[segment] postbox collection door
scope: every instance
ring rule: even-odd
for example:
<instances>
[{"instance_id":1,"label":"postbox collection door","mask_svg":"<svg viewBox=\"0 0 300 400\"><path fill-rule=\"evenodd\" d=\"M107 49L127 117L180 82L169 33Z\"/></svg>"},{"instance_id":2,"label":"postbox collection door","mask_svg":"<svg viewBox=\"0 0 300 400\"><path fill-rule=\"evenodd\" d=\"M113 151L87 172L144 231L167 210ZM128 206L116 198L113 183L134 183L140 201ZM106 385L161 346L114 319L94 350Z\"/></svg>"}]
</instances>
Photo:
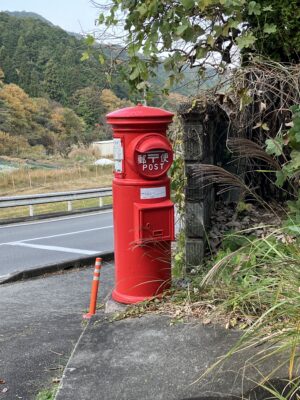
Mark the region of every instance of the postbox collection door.
<instances>
[{"instance_id":1,"label":"postbox collection door","mask_svg":"<svg viewBox=\"0 0 300 400\"><path fill-rule=\"evenodd\" d=\"M174 205L170 200L166 200L157 204L147 204L135 203L134 225L135 227L135 242L138 244L161 241L170 241L174 240Z\"/></svg>"}]
</instances>

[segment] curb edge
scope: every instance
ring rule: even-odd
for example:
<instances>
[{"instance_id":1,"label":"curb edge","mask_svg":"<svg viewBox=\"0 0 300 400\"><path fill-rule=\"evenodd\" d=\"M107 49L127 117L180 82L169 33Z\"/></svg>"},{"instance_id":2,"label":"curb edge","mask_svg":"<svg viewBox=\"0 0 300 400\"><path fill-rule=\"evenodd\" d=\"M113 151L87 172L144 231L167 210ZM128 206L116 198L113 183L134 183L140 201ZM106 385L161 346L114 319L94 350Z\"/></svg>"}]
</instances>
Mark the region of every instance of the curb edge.
<instances>
[{"instance_id":1,"label":"curb edge","mask_svg":"<svg viewBox=\"0 0 300 400\"><path fill-rule=\"evenodd\" d=\"M114 259L114 252L108 252L96 254L92 256L79 258L70 260L60 263L50 264L22 271L17 271L13 273L0 277L0 285L8 283L13 283L15 282L33 278L47 274L52 273L79 268L81 268L88 265L92 265L94 262L96 257L101 257L105 263Z\"/></svg>"}]
</instances>

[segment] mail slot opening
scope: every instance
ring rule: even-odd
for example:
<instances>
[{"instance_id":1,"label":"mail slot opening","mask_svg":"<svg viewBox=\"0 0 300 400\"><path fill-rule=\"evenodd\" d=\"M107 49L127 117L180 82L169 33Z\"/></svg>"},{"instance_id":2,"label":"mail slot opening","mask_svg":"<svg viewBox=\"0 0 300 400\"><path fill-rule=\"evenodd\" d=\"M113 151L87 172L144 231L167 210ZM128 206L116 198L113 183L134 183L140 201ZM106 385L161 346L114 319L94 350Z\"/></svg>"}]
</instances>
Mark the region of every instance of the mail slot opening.
<instances>
[{"instance_id":1,"label":"mail slot opening","mask_svg":"<svg viewBox=\"0 0 300 400\"><path fill-rule=\"evenodd\" d=\"M173 213L174 205L169 199L158 204L143 204L135 203L135 243L141 243L159 241L170 241L174 240L174 211Z\"/></svg>"}]
</instances>

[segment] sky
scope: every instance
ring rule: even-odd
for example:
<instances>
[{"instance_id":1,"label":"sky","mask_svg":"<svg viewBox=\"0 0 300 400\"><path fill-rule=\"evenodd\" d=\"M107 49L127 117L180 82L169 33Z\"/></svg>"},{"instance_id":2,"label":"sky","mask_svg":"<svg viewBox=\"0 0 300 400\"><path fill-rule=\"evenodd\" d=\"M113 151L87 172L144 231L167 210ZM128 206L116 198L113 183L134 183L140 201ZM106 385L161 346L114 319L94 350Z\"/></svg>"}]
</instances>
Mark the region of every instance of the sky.
<instances>
[{"instance_id":1,"label":"sky","mask_svg":"<svg viewBox=\"0 0 300 400\"><path fill-rule=\"evenodd\" d=\"M0 0L0 11L23 11L34 12L39 14L54 24L59 26L65 30L70 32L83 33L87 33L95 30L95 20L99 14L99 11L91 4L90 0Z\"/></svg>"}]
</instances>

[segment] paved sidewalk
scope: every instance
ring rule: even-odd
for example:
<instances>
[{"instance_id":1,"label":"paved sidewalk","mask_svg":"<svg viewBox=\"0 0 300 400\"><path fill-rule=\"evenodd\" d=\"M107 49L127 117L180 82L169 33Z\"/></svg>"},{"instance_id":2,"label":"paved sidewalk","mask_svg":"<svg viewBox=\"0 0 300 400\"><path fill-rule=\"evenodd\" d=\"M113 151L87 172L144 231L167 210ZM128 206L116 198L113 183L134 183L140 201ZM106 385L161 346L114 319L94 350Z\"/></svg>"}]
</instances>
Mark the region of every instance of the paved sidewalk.
<instances>
[{"instance_id":1,"label":"paved sidewalk","mask_svg":"<svg viewBox=\"0 0 300 400\"><path fill-rule=\"evenodd\" d=\"M0 383L0 400L35 400L37 393L44 389L56 386L52 381L60 377L74 347L83 330L82 315L88 306L94 266L81 270L74 270L67 273L48 276L36 279L0 285L0 380L6 383ZM102 274L103 281L99 301L101 302L111 289L113 274L113 264L104 263Z\"/></svg>"},{"instance_id":2,"label":"paved sidewalk","mask_svg":"<svg viewBox=\"0 0 300 400\"><path fill-rule=\"evenodd\" d=\"M247 394L245 398L264 399L270 396L258 391L247 393L261 377L254 368L248 372L249 381L244 374L245 361L262 348L255 349L245 354L238 354L227 361L221 368L217 368L203 379L199 380L202 373L233 346L240 337L240 333L215 326L205 326L198 321L187 323L170 324L170 316L148 315L138 318L131 318L112 322L107 315L102 314L91 320L80 341L66 369L56 400L139 400L228 399L235 399ZM264 366L273 368L274 359L271 365ZM266 374L265 368L260 371Z\"/></svg>"},{"instance_id":3,"label":"paved sidewalk","mask_svg":"<svg viewBox=\"0 0 300 400\"><path fill-rule=\"evenodd\" d=\"M226 362L221 369L217 369L202 380L195 382L208 367L234 345L240 333L215 326L205 326L198 321L173 324L168 316L146 315L140 318L132 318L111 322L111 316L99 311L86 327L82 323L82 315L89 302L89 297L93 268L69 273L4 285L0 286L0 379L6 382L0 385L0 399L9 400L17 399L35 400L37 393L42 389L53 386L53 378L60 377L62 366L67 365L56 400L167 400L200 399L204 400L219 399L234 400L254 386L252 382L243 377L245 360L251 357L252 353L240 354ZM113 264L106 264L102 270L99 302L103 302L113 287ZM267 398L254 393L250 398L263 399ZM252 372L250 378L255 381L259 377Z\"/></svg>"},{"instance_id":4,"label":"paved sidewalk","mask_svg":"<svg viewBox=\"0 0 300 400\"><path fill-rule=\"evenodd\" d=\"M228 369L234 368L231 363L223 373L193 384L217 356L223 355L238 338L238 334L234 332L226 332L215 327L205 327L198 323L170 325L170 318L156 315L149 315L141 318L123 320L111 323L100 317L94 320L86 330L66 371L57 400L85 400L89 399L114 400L120 399L133 400L160 400L183 399L200 396L225 396L233 394L240 394L239 382L235 382L236 374Z\"/></svg>"}]
</instances>

